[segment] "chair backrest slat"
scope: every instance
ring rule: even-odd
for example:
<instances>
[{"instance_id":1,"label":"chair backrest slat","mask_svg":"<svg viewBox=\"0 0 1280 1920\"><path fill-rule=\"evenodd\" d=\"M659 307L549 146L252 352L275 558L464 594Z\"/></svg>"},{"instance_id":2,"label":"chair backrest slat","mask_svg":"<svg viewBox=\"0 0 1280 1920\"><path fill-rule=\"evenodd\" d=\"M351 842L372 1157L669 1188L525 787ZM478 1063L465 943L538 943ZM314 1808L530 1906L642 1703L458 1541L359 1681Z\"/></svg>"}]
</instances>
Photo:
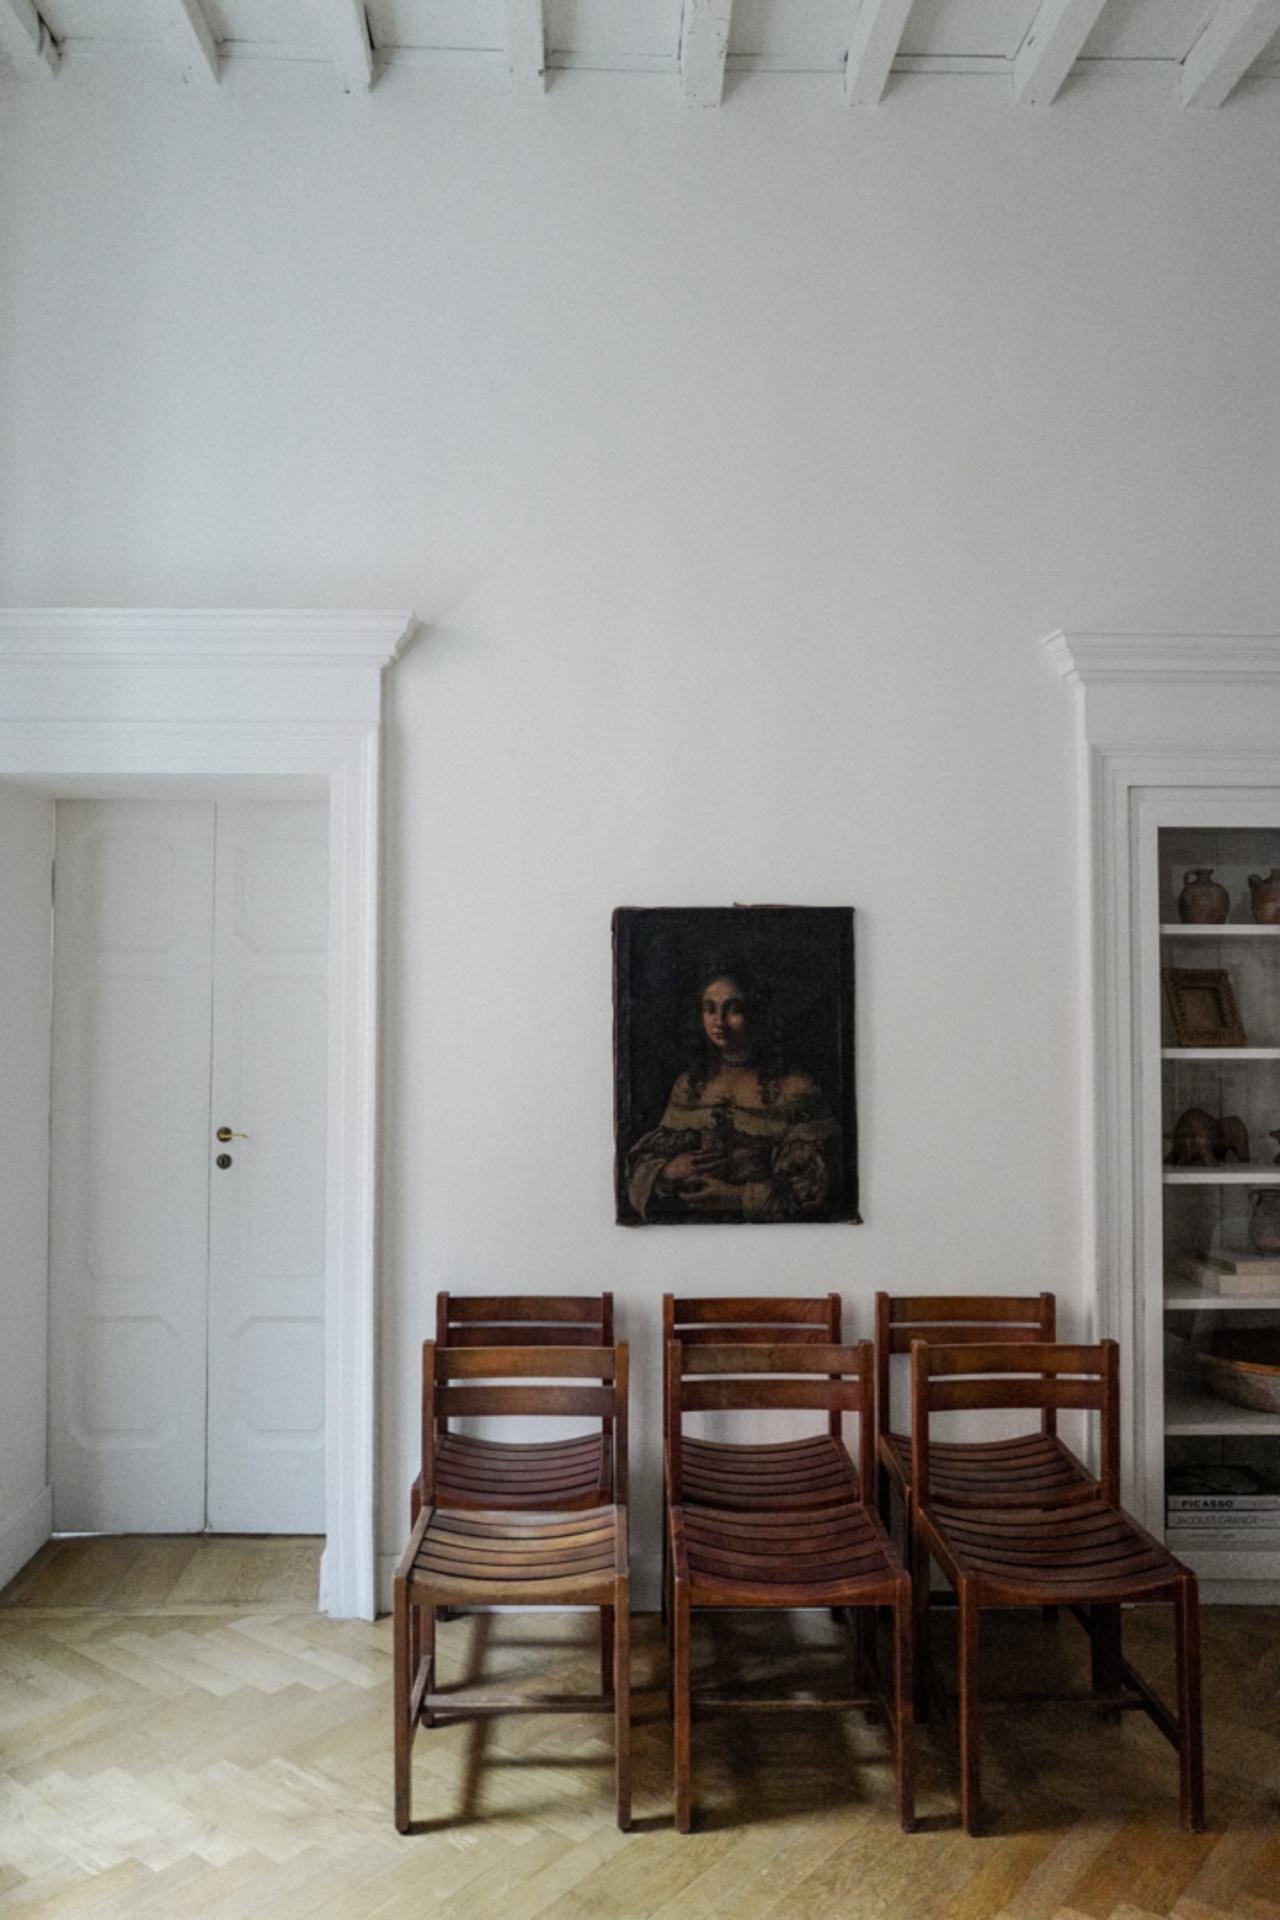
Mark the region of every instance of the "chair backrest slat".
<instances>
[{"instance_id":1,"label":"chair backrest slat","mask_svg":"<svg viewBox=\"0 0 1280 1920\"><path fill-rule=\"evenodd\" d=\"M708 1325L716 1327L768 1325L829 1328L833 1311L839 1314L839 1295L829 1294L810 1298L754 1297L703 1298L664 1296L664 1307L669 1306L674 1328ZM810 1337L822 1338L822 1333Z\"/></svg>"},{"instance_id":2,"label":"chair backrest slat","mask_svg":"<svg viewBox=\"0 0 1280 1920\"><path fill-rule=\"evenodd\" d=\"M926 1343L930 1350L929 1373L931 1378L950 1375L1035 1375L1093 1374L1098 1371L1101 1350L1099 1346L1070 1345L1059 1343L1036 1343L1036 1352L1029 1355L1024 1345L1002 1341L961 1344L930 1340Z\"/></svg>"},{"instance_id":3,"label":"chair backrest slat","mask_svg":"<svg viewBox=\"0 0 1280 1920\"><path fill-rule=\"evenodd\" d=\"M747 1374L856 1374L860 1365L859 1347L855 1344L807 1343L803 1345L724 1344L689 1348L681 1341L682 1355L681 1375L686 1381L695 1376L738 1373Z\"/></svg>"},{"instance_id":4,"label":"chair backrest slat","mask_svg":"<svg viewBox=\"0 0 1280 1920\"><path fill-rule=\"evenodd\" d=\"M612 1294L551 1296L547 1295L510 1296L462 1295L444 1292L437 1297L445 1306L448 1324L481 1322L546 1323L563 1323L601 1326L612 1315Z\"/></svg>"},{"instance_id":5,"label":"chair backrest slat","mask_svg":"<svg viewBox=\"0 0 1280 1920\"><path fill-rule=\"evenodd\" d=\"M681 1396L682 1410L688 1412L719 1410L742 1411L772 1409L857 1411L861 1403L857 1383L830 1380L716 1379L685 1383Z\"/></svg>"},{"instance_id":6,"label":"chair backrest slat","mask_svg":"<svg viewBox=\"0 0 1280 1920\"><path fill-rule=\"evenodd\" d=\"M604 1382L612 1381L615 1376L615 1348L498 1346L436 1348L435 1375L437 1381L524 1378L555 1380L566 1378L589 1378Z\"/></svg>"},{"instance_id":7,"label":"chair backrest slat","mask_svg":"<svg viewBox=\"0 0 1280 1920\"><path fill-rule=\"evenodd\" d=\"M875 1298L876 1395L876 1434L888 1434L890 1427L890 1358L909 1355L915 1341L925 1339L932 1345L950 1346L1054 1342L1056 1335L1056 1296L1048 1291L1032 1296L994 1295L893 1296L879 1291ZM1056 1412L1051 1403L1041 1407L1041 1430L1049 1435L1056 1431Z\"/></svg>"},{"instance_id":8,"label":"chair backrest slat","mask_svg":"<svg viewBox=\"0 0 1280 1920\"><path fill-rule=\"evenodd\" d=\"M561 1323L544 1325L514 1322L507 1323L485 1321L454 1323L447 1328L449 1347L484 1346L585 1346L596 1347L603 1343L600 1323L580 1325Z\"/></svg>"},{"instance_id":9,"label":"chair backrest slat","mask_svg":"<svg viewBox=\"0 0 1280 1920\"><path fill-rule=\"evenodd\" d=\"M615 1398L612 1388L544 1385L503 1386L489 1384L480 1386L439 1385L436 1394L437 1407L447 1416L520 1416L601 1417L614 1412Z\"/></svg>"},{"instance_id":10,"label":"chair backrest slat","mask_svg":"<svg viewBox=\"0 0 1280 1920\"><path fill-rule=\"evenodd\" d=\"M1101 1410L1104 1397L1100 1383L1081 1379L1009 1380L1002 1386L998 1401L993 1402L987 1391L987 1381L952 1379L929 1384L928 1403L930 1411L989 1409L995 1404L1002 1409L1037 1409L1045 1407Z\"/></svg>"},{"instance_id":11,"label":"chair backrest slat","mask_svg":"<svg viewBox=\"0 0 1280 1920\"><path fill-rule=\"evenodd\" d=\"M1043 1293L1033 1296L989 1295L962 1295L884 1296L888 1303L891 1325L910 1322L927 1324L951 1321L996 1325L1022 1323L1042 1325L1047 1302L1052 1312L1053 1294Z\"/></svg>"}]
</instances>

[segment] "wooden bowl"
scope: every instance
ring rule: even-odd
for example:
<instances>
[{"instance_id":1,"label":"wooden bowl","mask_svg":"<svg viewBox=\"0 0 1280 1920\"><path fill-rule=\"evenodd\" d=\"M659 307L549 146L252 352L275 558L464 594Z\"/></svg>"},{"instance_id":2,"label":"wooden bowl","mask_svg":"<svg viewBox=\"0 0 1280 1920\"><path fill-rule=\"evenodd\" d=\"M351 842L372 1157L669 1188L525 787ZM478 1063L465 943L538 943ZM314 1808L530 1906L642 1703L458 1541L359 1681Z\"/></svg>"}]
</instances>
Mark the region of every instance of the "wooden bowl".
<instances>
[{"instance_id":1,"label":"wooden bowl","mask_svg":"<svg viewBox=\"0 0 1280 1920\"><path fill-rule=\"evenodd\" d=\"M1238 1405L1269 1413L1280 1414L1280 1328L1256 1328L1252 1329L1218 1329L1193 1350L1207 1386L1216 1396Z\"/></svg>"}]
</instances>

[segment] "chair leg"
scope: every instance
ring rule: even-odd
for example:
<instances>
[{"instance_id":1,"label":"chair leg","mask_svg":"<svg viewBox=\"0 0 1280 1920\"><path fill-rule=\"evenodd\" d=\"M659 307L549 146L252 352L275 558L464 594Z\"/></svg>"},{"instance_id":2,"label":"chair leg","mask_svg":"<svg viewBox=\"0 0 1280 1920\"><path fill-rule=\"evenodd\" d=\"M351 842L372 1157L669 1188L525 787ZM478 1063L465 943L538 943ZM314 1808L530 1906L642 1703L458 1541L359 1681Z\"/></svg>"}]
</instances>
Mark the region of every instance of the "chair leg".
<instances>
[{"instance_id":1,"label":"chair leg","mask_svg":"<svg viewBox=\"0 0 1280 1920\"><path fill-rule=\"evenodd\" d=\"M630 1617L628 1580L619 1577L615 1584L612 1688L614 1701L616 1765L616 1806L617 1824L620 1830L629 1831L631 1824L631 1753L630 1670Z\"/></svg>"},{"instance_id":2,"label":"chair leg","mask_svg":"<svg viewBox=\"0 0 1280 1920\"><path fill-rule=\"evenodd\" d=\"M1090 1607L1091 1669L1091 1685L1094 1693L1113 1694L1119 1691L1123 1683L1122 1660L1122 1616L1119 1604L1099 1604ZM1122 1716L1119 1708L1105 1711L1102 1717L1110 1724L1119 1724Z\"/></svg>"},{"instance_id":3,"label":"chair leg","mask_svg":"<svg viewBox=\"0 0 1280 1920\"><path fill-rule=\"evenodd\" d=\"M675 1821L678 1832L688 1833L691 1828L691 1631L691 1614L688 1585L677 1580L674 1585L672 1600L673 1661L672 1665L674 1742Z\"/></svg>"},{"instance_id":4,"label":"chair leg","mask_svg":"<svg viewBox=\"0 0 1280 1920\"><path fill-rule=\"evenodd\" d=\"M668 1623L669 1613L670 1547L669 1538L669 1523L664 1500L662 1519L660 1613L664 1626Z\"/></svg>"},{"instance_id":5,"label":"chair leg","mask_svg":"<svg viewBox=\"0 0 1280 1920\"><path fill-rule=\"evenodd\" d=\"M600 1607L600 1684L602 1697L607 1701L613 1693L614 1674L615 1624L615 1608L611 1606Z\"/></svg>"},{"instance_id":6,"label":"chair leg","mask_svg":"<svg viewBox=\"0 0 1280 1920\"><path fill-rule=\"evenodd\" d=\"M1178 1581L1175 1603L1180 1786L1180 1814L1183 1827L1192 1833L1204 1830L1205 1806L1201 1703L1201 1672L1198 1588L1194 1575L1183 1574Z\"/></svg>"},{"instance_id":7,"label":"chair leg","mask_svg":"<svg viewBox=\"0 0 1280 1920\"><path fill-rule=\"evenodd\" d=\"M981 1811L980 1750L980 1653L979 1608L971 1582L962 1579L958 1589L959 1645L961 1812L964 1830L971 1835L978 1831Z\"/></svg>"},{"instance_id":8,"label":"chair leg","mask_svg":"<svg viewBox=\"0 0 1280 1920\"><path fill-rule=\"evenodd\" d=\"M915 1777L912 1654L912 1589L909 1581L904 1580L898 1589L893 1616L895 1692L894 1730L897 1808L900 1825L904 1833L913 1831L915 1824Z\"/></svg>"},{"instance_id":9,"label":"chair leg","mask_svg":"<svg viewBox=\"0 0 1280 1920\"><path fill-rule=\"evenodd\" d=\"M868 1630L869 1609L859 1608L834 1608L830 1610L832 1619L847 1631L850 1649L852 1686L855 1695L867 1695L870 1690L870 1672Z\"/></svg>"},{"instance_id":10,"label":"chair leg","mask_svg":"<svg viewBox=\"0 0 1280 1920\"><path fill-rule=\"evenodd\" d=\"M913 1627L914 1717L923 1724L929 1717L929 1681L931 1670L930 1635L930 1556L927 1548L914 1526L910 1506L906 1508L913 1600Z\"/></svg>"},{"instance_id":11,"label":"chair leg","mask_svg":"<svg viewBox=\"0 0 1280 1920\"><path fill-rule=\"evenodd\" d=\"M396 1577L393 1587L393 1703L394 1725L394 1817L397 1831L402 1834L409 1832L411 1821L411 1757L414 1729L411 1721L410 1702L413 1680L411 1657L410 1610L405 1580Z\"/></svg>"},{"instance_id":12,"label":"chair leg","mask_svg":"<svg viewBox=\"0 0 1280 1920\"><path fill-rule=\"evenodd\" d=\"M443 1610L431 1605L413 1611L420 1616L417 1653L412 1669L412 1676L415 1681L422 1665L426 1665L427 1673L426 1692L434 1691L436 1681L435 1669L436 1659L436 1637L437 1617ZM421 1723L429 1728L434 1727L436 1723L434 1712L424 1706L421 1712Z\"/></svg>"}]
</instances>

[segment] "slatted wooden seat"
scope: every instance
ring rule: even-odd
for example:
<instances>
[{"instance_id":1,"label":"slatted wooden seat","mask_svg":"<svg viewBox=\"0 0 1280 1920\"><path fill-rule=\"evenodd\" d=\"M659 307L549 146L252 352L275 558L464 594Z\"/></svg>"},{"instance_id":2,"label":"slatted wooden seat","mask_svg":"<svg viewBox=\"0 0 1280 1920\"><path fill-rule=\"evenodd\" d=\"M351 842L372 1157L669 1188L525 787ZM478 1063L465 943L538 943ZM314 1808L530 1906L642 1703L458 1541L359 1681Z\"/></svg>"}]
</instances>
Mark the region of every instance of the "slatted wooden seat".
<instances>
[{"instance_id":1,"label":"slatted wooden seat","mask_svg":"<svg viewBox=\"0 0 1280 1920\"><path fill-rule=\"evenodd\" d=\"M938 1345L918 1340L913 1346L912 1467L913 1519L926 1578L930 1556L956 1590L959 1607L960 1730L963 1824L972 1833L980 1820L980 1720L979 1617L983 1606L1020 1607L1071 1606L1091 1636L1093 1693L1080 1697L1109 1713L1130 1707L1145 1710L1179 1753L1181 1818L1185 1827L1198 1832L1204 1821L1197 1585L1194 1576L1119 1505L1118 1349L1113 1341L1085 1347L1051 1344ZM1090 1481L1086 1497L1075 1483L1038 1503L950 1504L934 1479L931 1415L946 1411L1009 1408L1095 1409L1101 1420L1100 1477ZM1122 1657L1121 1605L1168 1602L1175 1614L1178 1705L1176 1715Z\"/></svg>"},{"instance_id":2,"label":"slatted wooden seat","mask_svg":"<svg viewBox=\"0 0 1280 1920\"><path fill-rule=\"evenodd\" d=\"M538 1443L494 1440L450 1431L446 1416L437 1417L436 1505L538 1511L596 1507L611 1501L611 1437L608 1420L601 1420L599 1432L571 1439ZM613 1343L613 1294L589 1296L471 1296L441 1292L437 1294L436 1345L442 1347L611 1347ZM420 1476L413 1481L410 1497L410 1525L416 1521L423 1502Z\"/></svg>"},{"instance_id":3,"label":"slatted wooden seat","mask_svg":"<svg viewBox=\"0 0 1280 1920\"><path fill-rule=\"evenodd\" d=\"M858 1414L860 1486L872 1486L874 1452L872 1347L794 1341L786 1344L691 1345L673 1339L667 1349L666 1471L672 1576L671 1663L675 1737L676 1825L684 1833L692 1823L691 1749L694 1712L751 1711L782 1705L825 1711L874 1708L893 1730L898 1813L906 1831L914 1820L909 1578L873 1507L859 1497L850 1474L842 1498L818 1507L797 1507L783 1491L772 1506L722 1508L685 1502L686 1415L699 1412L812 1409L839 1423L844 1413ZM860 1678L869 1678L873 1692L840 1699L778 1701L693 1694L691 1682L691 1614L700 1608L857 1609L863 1625L856 1668ZM893 1685L883 1682L874 1652L875 1609L893 1610Z\"/></svg>"},{"instance_id":4,"label":"slatted wooden seat","mask_svg":"<svg viewBox=\"0 0 1280 1920\"><path fill-rule=\"evenodd\" d=\"M930 1593L927 1565L920 1565L911 1515L911 1436L891 1429L891 1380L895 1356L907 1363L913 1342L919 1339L956 1346L997 1342L1024 1345L1055 1340L1056 1300L1052 1291L1033 1296L893 1296L881 1291L875 1299L877 1469L879 1507L887 1528L892 1526L893 1493L901 1499L903 1539L912 1562L915 1621L913 1637L917 1716L924 1717L928 1706ZM1041 1409L1038 1431L1004 1439L936 1442L931 1453L934 1493L954 1505L1035 1503L1051 1498L1090 1497L1093 1483L1087 1469L1057 1437L1055 1408Z\"/></svg>"},{"instance_id":5,"label":"slatted wooden seat","mask_svg":"<svg viewBox=\"0 0 1280 1920\"><path fill-rule=\"evenodd\" d=\"M791 1507L820 1507L856 1494L856 1469L841 1440L839 1415L832 1415L827 1434L784 1442L716 1441L685 1435L683 1462L684 1505L771 1511L784 1499ZM694 1347L711 1344L839 1344L841 1337L841 1305L839 1294L793 1299L774 1297L692 1298L663 1295L664 1406L667 1393L667 1354L672 1340ZM664 1525L662 1605L665 1618L669 1590L668 1529Z\"/></svg>"},{"instance_id":6,"label":"slatted wooden seat","mask_svg":"<svg viewBox=\"0 0 1280 1920\"><path fill-rule=\"evenodd\" d=\"M617 1825L630 1825L629 1587L627 1511L627 1347L442 1347L429 1342L423 1348L423 1448L420 1483L425 1496L393 1582L395 1821L400 1833L411 1828L411 1748L419 1724L433 1725L437 1715L530 1711L607 1711L615 1718ZM450 1417L588 1418L606 1420L613 1444L609 1478L618 1498L609 1504L552 1511L437 1504L439 1429ZM434 1682L437 1610L456 1607L600 1608L601 1616L601 1692L590 1696L523 1695L499 1697L484 1692L440 1691Z\"/></svg>"}]
</instances>

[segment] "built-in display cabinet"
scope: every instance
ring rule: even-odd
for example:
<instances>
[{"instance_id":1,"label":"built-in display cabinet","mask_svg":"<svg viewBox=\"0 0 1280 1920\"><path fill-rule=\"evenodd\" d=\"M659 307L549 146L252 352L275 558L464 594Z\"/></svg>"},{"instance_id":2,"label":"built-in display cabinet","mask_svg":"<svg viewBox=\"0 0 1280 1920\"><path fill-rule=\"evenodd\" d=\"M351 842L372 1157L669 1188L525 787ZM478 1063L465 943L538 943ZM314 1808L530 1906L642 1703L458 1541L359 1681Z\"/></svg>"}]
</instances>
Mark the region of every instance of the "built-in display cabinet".
<instances>
[{"instance_id":1,"label":"built-in display cabinet","mask_svg":"<svg viewBox=\"0 0 1280 1920\"><path fill-rule=\"evenodd\" d=\"M1078 724L1086 1079L1083 1087L1088 1143L1080 1331L1120 1342L1123 1497L1133 1513L1197 1571L1204 1601L1280 1603L1280 1412L1226 1398L1223 1384L1241 1392L1238 1342L1249 1341L1255 1360L1280 1333L1280 1296L1259 1264L1251 1230L1258 1206L1280 1202L1280 1000L1280 931L1256 920L1250 878L1280 868L1280 634L1073 633L1051 635L1047 655L1070 686ZM1225 894L1205 890L1207 869Z\"/></svg>"},{"instance_id":2,"label":"built-in display cabinet","mask_svg":"<svg viewBox=\"0 0 1280 1920\"><path fill-rule=\"evenodd\" d=\"M1150 1251L1160 1284L1163 1320L1158 1388L1163 1407L1162 1502L1167 1541L1195 1570L1217 1581L1280 1577L1280 1414L1240 1400L1264 1401L1280 1380L1262 1371L1280 1335L1280 1163L1280 998L1280 925L1255 922L1250 878L1280 869L1280 810L1274 826L1167 826L1156 828L1156 899L1144 904L1159 917L1159 1067L1141 1081L1160 1097L1159 1244ZM1180 913L1224 910L1222 923L1187 924Z\"/></svg>"}]
</instances>

